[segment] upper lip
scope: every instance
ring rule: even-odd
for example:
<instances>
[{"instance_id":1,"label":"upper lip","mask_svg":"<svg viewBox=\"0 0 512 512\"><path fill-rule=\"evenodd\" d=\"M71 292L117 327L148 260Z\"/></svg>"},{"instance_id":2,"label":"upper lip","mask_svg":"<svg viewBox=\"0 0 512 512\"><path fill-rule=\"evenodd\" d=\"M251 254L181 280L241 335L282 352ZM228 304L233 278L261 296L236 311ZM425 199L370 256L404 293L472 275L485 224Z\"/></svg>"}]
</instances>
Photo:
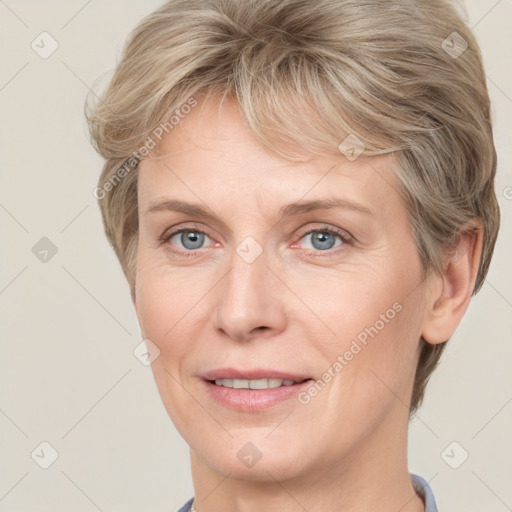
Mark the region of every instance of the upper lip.
<instances>
[{"instance_id":1,"label":"upper lip","mask_svg":"<svg viewBox=\"0 0 512 512\"><path fill-rule=\"evenodd\" d=\"M311 378L310 376L303 374L284 372L280 370L259 368L255 369L249 369L245 370L233 368L219 368L207 372L202 375L205 380L236 379L251 380L256 380L268 378L275 378L285 380L292 380L298 382Z\"/></svg>"}]
</instances>

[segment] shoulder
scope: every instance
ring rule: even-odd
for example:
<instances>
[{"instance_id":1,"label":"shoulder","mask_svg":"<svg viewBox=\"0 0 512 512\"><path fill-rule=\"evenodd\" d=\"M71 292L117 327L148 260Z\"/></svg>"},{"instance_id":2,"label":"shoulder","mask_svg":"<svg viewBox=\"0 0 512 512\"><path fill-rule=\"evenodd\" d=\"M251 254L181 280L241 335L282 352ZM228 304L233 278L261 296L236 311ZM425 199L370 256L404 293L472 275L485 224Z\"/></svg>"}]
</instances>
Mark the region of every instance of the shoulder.
<instances>
[{"instance_id":1,"label":"shoulder","mask_svg":"<svg viewBox=\"0 0 512 512\"><path fill-rule=\"evenodd\" d=\"M177 512L189 512L193 501L193 498L192 498L184 504Z\"/></svg>"},{"instance_id":2,"label":"shoulder","mask_svg":"<svg viewBox=\"0 0 512 512\"><path fill-rule=\"evenodd\" d=\"M425 479L418 475L410 473L411 480L414 488L417 493L423 498L425 505L425 512L438 512L437 506L433 492L428 483Z\"/></svg>"}]
</instances>

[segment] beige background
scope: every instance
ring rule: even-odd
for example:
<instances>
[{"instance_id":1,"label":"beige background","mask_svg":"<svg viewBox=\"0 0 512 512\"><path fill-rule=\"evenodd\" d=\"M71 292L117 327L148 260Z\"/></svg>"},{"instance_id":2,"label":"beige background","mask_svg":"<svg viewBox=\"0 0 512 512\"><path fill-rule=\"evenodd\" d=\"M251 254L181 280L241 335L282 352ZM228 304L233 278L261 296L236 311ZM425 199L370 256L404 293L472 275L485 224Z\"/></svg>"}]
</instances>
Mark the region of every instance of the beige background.
<instances>
[{"instance_id":1,"label":"beige background","mask_svg":"<svg viewBox=\"0 0 512 512\"><path fill-rule=\"evenodd\" d=\"M103 233L97 204L92 194L102 163L87 142L83 110L84 96L97 78L112 71L126 36L141 17L160 5L161 1L0 0L0 29L2 61L0 68L0 229L2 245L0 271L1 342L0 373L0 511L125 511L174 511L193 495L186 444L178 435L162 405L149 368L142 365L131 353L141 340L124 278ZM512 245L512 183L511 160L512 76L509 58L512 47L512 0L473 0L468 3L469 21L482 47L493 105L499 168L496 188L502 210L503 224L490 274L481 292L475 297L456 336L450 342L440 367L429 384L426 401L410 428L410 470L430 480L441 511L498 512L512 510L512 451L510 437L512 422L512 280L510 268ZM30 46L42 31L48 31L60 47L44 60ZM58 251L43 263L31 250L42 237L50 239ZM47 441L60 455L47 470L39 466L51 461L51 449L40 442ZM466 450L470 457L456 469L463 457ZM48 250L44 243L33 252Z\"/></svg>"}]
</instances>

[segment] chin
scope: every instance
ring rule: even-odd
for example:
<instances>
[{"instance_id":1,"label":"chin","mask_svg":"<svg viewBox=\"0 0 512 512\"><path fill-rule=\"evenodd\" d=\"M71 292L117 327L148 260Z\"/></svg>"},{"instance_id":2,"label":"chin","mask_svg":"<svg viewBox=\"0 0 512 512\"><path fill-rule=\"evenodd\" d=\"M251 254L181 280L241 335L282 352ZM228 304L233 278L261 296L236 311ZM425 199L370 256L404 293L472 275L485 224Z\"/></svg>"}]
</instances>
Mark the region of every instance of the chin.
<instances>
[{"instance_id":1,"label":"chin","mask_svg":"<svg viewBox=\"0 0 512 512\"><path fill-rule=\"evenodd\" d=\"M288 444L284 447L282 443L278 446L269 440L247 441L249 437L254 438L259 436L235 435L234 438L214 446L200 447L194 450L214 471L225 476L229 474L229 478L253 481L270 482L292 479L307 471L306 464L306 459L301 448ZM302 454L300 458L296 457L298 453Z\"/></svg>"}]
</instances>

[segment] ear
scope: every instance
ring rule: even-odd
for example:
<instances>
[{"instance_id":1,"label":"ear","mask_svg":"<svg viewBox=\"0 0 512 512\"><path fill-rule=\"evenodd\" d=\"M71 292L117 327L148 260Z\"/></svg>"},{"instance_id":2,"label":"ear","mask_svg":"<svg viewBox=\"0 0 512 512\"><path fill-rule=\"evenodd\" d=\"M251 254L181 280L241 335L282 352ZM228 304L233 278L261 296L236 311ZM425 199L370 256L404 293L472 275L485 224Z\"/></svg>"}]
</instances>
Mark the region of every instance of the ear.
<instances>
[{"instance_id":1,"label":"ear","mask_svg":"<svg viewBox=\"0 0 512 512\"><path fill-rule=\"evenodd\" d=\"M457 244L447 256L442 275L432 275L433 280L428 288L427 297L427 311L422 330L422 338L430 344L438 344L447 341L454 333L468 307L474 288L480 262L483 242L483 227L479 221L473 220L461 230Z\"/></svg>"}]
</instances>

